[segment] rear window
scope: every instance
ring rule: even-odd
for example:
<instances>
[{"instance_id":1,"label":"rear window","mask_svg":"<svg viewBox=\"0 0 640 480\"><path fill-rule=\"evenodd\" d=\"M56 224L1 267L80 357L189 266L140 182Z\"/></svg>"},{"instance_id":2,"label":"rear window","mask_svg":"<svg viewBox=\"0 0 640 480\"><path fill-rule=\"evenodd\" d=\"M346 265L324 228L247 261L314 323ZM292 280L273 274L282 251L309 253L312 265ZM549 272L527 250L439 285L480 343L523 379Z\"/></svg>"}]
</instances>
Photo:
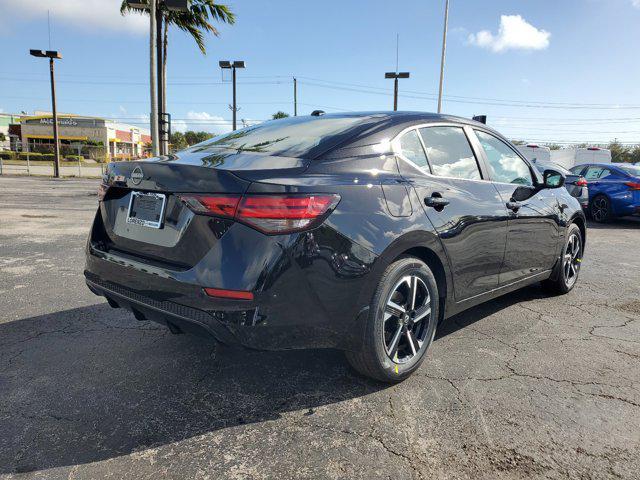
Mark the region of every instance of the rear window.
<instances>
[{"instance_id":1,"label":"rear window","mask_svg":"<svg viewBox=\"0 0 640 480\"><path fill-rule=\"evenodd\" d=\"M640 176L640 167L631 165L628 166L624 165L626 166L617 165L619 169L633 176Z\"/></svg>"},{"instance_id":2,"label":"rear window","mask_svg":"<svg viewBox=\"0 0 640 480\"><path fill-rule=\"evenodd\" d=\"M552 164L541 164L537 163L533 165L535 166L535 168L541 173L548 169L556 170L566 176L566 175L570 175L573 173L560 165L551 163Z\"/></svg>"},{"instance_id":3,"label":"rear window","mask_svg":"<svg viewBox=\"0 0 640 480\"><path fill-rule=\"evenodd\" d=\"M332 116L315 117L295 117L266 122L215 137L192 147L193 151L204 151L220 149L244 152L266 153L270 155L301 158L312 158L328 150L354 135L363 128L377 121L373 116Z\"/></svg>"}]
</instances>

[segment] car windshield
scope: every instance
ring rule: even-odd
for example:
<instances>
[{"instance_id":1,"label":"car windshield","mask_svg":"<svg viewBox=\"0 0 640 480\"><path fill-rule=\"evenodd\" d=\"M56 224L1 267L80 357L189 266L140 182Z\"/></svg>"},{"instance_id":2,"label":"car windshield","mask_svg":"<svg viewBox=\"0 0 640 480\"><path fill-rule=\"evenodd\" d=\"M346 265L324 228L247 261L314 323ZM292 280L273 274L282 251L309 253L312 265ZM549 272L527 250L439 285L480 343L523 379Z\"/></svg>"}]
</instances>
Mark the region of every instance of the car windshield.
<instances>
[{"instance_id":1,"label":"car windshield","mask_svg":"<svg viewBox=\"0 0 640 480\"><path fill-rule=\"evenodd\" d=\"M375 115L362 116L336 116L332 115L316 117L295 117L269 121L215 137L192 147L192 151L206 151L218 149L234 150L238 152L245 152L266 153L271 155L301 158L313 158L352 136L362 128L380 120Z\"/></svg>"},{"instance_id":2,"label":"car windshield","mask_svg":"<svg viewBox=\"0 0 640 480\"><path fill-rule=\"evenodd\" d=\"M627 173L633 176L640 176L640 166L628 165L618 165L619 168L626 173Z\"/></svg>"},{"instance_id":3,"label":"car windshield","mask_svg":"<svg viewBox=\"0 0 640 480\"><path fill-rule=\"evenodd\" d=\"M546 164L536 163L534 165L537 169L537 170L543 174L544 170L550 169L555 170L561 173L566 176L567 175L573 175L573 173L565 168L557 164L550 163Z\"/></svg>"}]
</instances>

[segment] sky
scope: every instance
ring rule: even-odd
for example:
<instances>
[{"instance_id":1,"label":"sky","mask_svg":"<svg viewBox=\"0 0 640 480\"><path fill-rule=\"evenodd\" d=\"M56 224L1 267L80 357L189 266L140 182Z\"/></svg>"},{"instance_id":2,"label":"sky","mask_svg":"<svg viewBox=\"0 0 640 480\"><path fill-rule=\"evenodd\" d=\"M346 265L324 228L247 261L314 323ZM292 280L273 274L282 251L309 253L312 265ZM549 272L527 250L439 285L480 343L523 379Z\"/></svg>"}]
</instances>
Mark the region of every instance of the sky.
<instances>
[{"instance_id":1,"label":"sky","mask_svg":"<svg viewBox=\"0 0 640 480\"><path fill-rule=\"evenodd\" d=\"M191 38L174 27L170 31L168 61L168 107L173 119L173 128L222 132L230 129L231 84L218 67L218 60L244 60L248 68L238 71L238 118L250 122L268 119L278 110L293 114L293 76L298 79L298 114L306 114L318 108L328 112L390 110L393 104L393 81L384 78L384 72L396 70L396 50L399 71L409 71L412 77L400 80L399 110L436 111L442 41L444 0L387 1L379 0L327 0L320 2L292 0L223 0L237 15L235 26L219 25L220 37L207 37L207 56L202 55ZM534 142L579 142L604 143L614 139L640 144L640 61L640 0L450 0L443 112L466 117L486 113L490 125L512 139ZM0 65L0 112L17 113L51 109L47 61L29 56L29 48L60 50L64 58L56 63L58 110L62 112L107 117L142 125L149 120L149 25L147 17L119 15L120 0L0 0L0 41L3 47Z\"/></svg>"}]
</instances>

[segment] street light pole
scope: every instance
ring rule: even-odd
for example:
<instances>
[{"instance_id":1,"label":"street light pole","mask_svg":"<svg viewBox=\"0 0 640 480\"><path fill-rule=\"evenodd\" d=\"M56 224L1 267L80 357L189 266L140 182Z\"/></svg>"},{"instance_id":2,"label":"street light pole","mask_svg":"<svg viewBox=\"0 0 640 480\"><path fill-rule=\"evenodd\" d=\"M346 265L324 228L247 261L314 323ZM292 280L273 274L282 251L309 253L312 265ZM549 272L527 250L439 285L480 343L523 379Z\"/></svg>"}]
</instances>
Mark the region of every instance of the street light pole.
<instances>
[{"instance_id":1,"label":"street light pole","mask_svg":"<svg viewBox=\"0 0 640 480\"><path fill-rule=\"evenodd\" d=\"M57 114L55 83L54 62L53 58L49 58L51 88L52 106L53 127L54 141L54 174L55 178L60 178L60 161L59 138Z\"/></svg>"},{"instance_id":2,"label":"street light pole","mask_svg":"<svg viewBox=\"0 0 640 480\"><path fill-rule=\"evenodd\" d=\"M443 35L442 50L441 61L440 76L439 87L438 104L438 108L437 112L441 114L442 106L443 87L444 79L444 73L446 50L446 44L448 24L449 0L446 0L445 9L444 24Z\"/></svg>"},{"instance_id":3,"label":"street light pole","mask_svg":"<svg viewBox=\"0 0 640 480\"><path fill-rule=\"evenodd\" d=\"M51 88L52 106L52 116L54 145L54 178L60 178L60 157L58 128L57 109L56 103L55 84L54 59L61 59L62 57L60 53L56 51L47 51L32 49L30 51L30 55L41 58L49 58Z\"/></svg>"},{"instance_id":4,"label":"street light pole","mask_svg":"<svg viewBox=\"0 0 640 480\"><path fill-rule=\"evenodd\" d=\"M232 105L230 105L232 112L232 127L234 131L237 129L237 124L236 119L237 115L236 88L236 69L241 68L245 68L245 62L237 60L232 62L230 61L219 61L219 67L222 69L232 69Z\"/></svg>"},{"instance_id":5,"label":"street light pole","mask_svg":"<svg viewBox=\"0 0 640 480\"><path fill-rule=\"evenodd\" d=\"M385 72L385 78L390 79L394 79L394 111L397 111L398 105L398 78L410 78L410 72Z\"/></svg>"},{"instance_id":6,"label":"street light pole","mask_svg":"<svg viewBox=\"0 0 640 480\"><path fill-rule=\"evenodd\" d=\"M294 116L297 116L297 80L294 76L293 81L293 86L294 112Z\"/></svg>"}]
</instances>

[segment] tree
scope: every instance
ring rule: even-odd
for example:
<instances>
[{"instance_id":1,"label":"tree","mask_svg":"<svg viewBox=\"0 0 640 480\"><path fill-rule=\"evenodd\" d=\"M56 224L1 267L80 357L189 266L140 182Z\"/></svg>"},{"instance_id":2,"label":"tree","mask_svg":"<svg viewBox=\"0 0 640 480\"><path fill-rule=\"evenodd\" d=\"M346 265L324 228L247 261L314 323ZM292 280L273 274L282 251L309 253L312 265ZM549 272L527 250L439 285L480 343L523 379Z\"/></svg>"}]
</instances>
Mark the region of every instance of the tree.
<instances>
[{"instance_id":1,"label":"tree","mask_svg":"<svg viewBox=\"0 0 640 480\"><path fill-rule=\"evenodd\" d=\"M211 22L213 21L230 24L235 24L235 15L227 5L219 4L213 0L191 0L190 8L187 12L163 11L162 40L163 58L161 78L159 80L162 84L162 89L165 93L164 102L160 109L166 113L166 76L168 33L168 26L174 25L192 36L202 54L206 56L205 36L207 32L219 37L219 32ZM122 16L131 12L142 14L148 14L148 10L133 8L127 4L127 0L123 0L120 9Z\"/></svg>"},{"instance_id":2,"label":"tree","mask_svg":"<svg viewBox=\"0 0 640 480\"><path fill-rule=\"evenodd\" d=\"M202 131L198 132L192 131L186 131L184 134L184 138L186 142L189 146L199 143L214 137L214 135L208 132Z\"/></svg>"},{"instance_id":3,"label":"tree","mask_svg":"<svg viewBox=\"0 0 640 480\"><path fill-rule=\"evenodd\" d=\"M170 140L171 147L173 151L178 151L184 149L188 147L188 145L186 141L185 136L182 132L177 132L172 133Z\"/></svg>"},{"instance_id":4,"label":"tree","mask_svg":"<svg viewBox=\"0 0 640 480\"><path fill-rule=\"evenodd\" d=\"M548 145L548 146L550 150L560 150L561 148L561 146L557 144L552 144L554 143Z\"/></svg>"},{"instance_id":5,"label":"tree","mask_svg":"<svg viewBox=\"0 0 640 480\"><path fill-rule=\"evenodd\" d=\"M290 116L288 113L281 111L279 111L275 113L272 115L273 120L278 119L286 118Z\"/></svg>"},{"instance_id":6,"label":"tree","mask_svg":"<svg viewBox=\"0 0 640 480\"><path fill-rule=\"evenodd\" d=\"M630 154L629 149L616 140L614 140L609 144L607 148L611 151L611 161L614 163L620 163L630 161Z\"/></svg>"}]
</instances>

